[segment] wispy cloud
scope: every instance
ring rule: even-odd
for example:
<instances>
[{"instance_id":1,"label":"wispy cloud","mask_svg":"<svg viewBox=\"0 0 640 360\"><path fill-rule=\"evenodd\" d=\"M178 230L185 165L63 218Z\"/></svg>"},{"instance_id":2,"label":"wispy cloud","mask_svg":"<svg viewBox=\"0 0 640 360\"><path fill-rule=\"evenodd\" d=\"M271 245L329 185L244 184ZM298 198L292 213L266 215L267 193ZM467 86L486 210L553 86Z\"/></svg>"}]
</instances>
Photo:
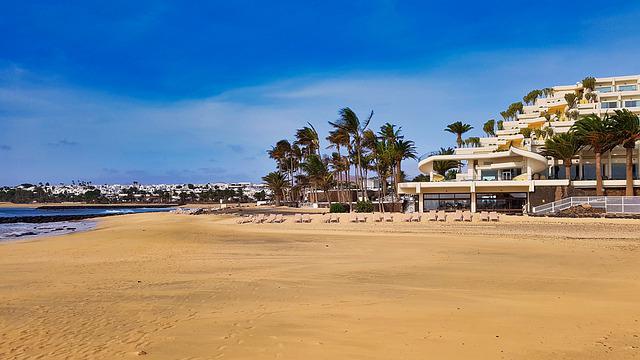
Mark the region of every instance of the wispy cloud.
<instances>
[{"instance_id":1,"label":"wispy cloud","mask_svg":"<svg viewBox=\"0 0 640 360\"><path fill-rule=\"evenodd\" d=\"M518 100L531 89L577 81L587 75L601 76L637 73L636 59L640 51L629 46L624 53L596 52L587 58L579 55L586 49L557 50L534 54L521 51L482 53L451 61L447 69L408 73L357 73L295 78L252 87L238 88L209 98L167 102L155 102L111 95L88 89L71 87L54 81L0 80L0 144L9 143L21 134L30 134L21 138L20 151L7 152L4 156L0 184L47 180L53 182L84 178L98 182L161 181L205 182L210 181L257 180L274 167L264 151L281 138L292 139L296 128L304 126L308 120L324 135L329 129L327 121L336 120L338 108L349 106L362 115L372 109L376 112L372 124L375 129L386 121L401 125L406 136L416 142L419 153L425 153L455 141L440 131L450 122L460 120L473 124L478 135L483 121L496 116L510 103ZM66 151L64 157L51 150L51 146L72 149L81 145L75 139L82 139L82 151ZM406 161L408 175L416 174L415 164Z\"/></svg>"},{"instance_id":2,"label":"wispy cloud","mask_svg":"<svg viewBox=\"0 0 640 360\"><path fill-rule=\"evenodd\" d=\"M61 139L56 142L51 143L48 143L49 146L62 147L74 146L78 145L78 143L74 141L70 141L65 139Z\"/></svg>"}]
</instances>

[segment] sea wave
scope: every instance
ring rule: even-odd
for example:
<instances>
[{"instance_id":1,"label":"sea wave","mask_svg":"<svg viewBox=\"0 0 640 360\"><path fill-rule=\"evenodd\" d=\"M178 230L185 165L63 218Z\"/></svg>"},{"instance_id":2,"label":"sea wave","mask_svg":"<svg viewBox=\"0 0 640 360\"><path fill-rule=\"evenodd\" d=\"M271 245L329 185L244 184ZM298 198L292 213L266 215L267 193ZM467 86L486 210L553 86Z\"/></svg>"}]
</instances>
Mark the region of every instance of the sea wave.
<instances>
[{"instance_id":1,"label":"sea wave","mask_svg":"<svg viewBox=\"0 0 640 360\"><path fill-rule=\"evenodd\" d=\"M42 224L34 223L16 223L0 224L0 241L15 240L44 236L48 236L61 235L81 231L86 231L95 228L95 221L65 221L63 222L55 222L47 223L44 227Z\"/></svg>"}]
</instances>

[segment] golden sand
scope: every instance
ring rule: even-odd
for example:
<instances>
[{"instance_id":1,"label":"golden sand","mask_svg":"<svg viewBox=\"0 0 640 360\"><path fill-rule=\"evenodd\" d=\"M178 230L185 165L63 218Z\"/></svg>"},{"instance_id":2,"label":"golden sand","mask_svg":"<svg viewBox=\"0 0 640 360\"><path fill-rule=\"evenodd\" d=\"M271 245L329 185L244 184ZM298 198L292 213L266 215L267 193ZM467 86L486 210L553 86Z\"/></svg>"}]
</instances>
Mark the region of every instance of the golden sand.
<instances>
[{"instance_id":1,"label":"golden sand","mask_svg":"<svg viewBox=\"0 0 640 360\"><path fill-rule=\"evenodd\" d=\"M156 213L103 218L97 230L52 238L0 244L0 359L110 359L129 358L176 359L640 359L640 222L628 220L579 220L506 218L498 224L476 223L321 224L316 214L312 224L235 224L234 218L222 216L196 216Z\"/></svg>"}]
</instances>

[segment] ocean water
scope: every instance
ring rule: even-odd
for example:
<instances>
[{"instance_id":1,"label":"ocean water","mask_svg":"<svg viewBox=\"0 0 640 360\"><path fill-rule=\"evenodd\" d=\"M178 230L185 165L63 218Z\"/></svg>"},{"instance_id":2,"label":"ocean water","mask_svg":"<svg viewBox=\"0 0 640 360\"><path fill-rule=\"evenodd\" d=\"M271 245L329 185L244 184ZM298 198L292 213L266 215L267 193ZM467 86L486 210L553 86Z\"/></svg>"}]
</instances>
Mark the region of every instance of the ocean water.
<instances>
[{"instance_id":1,"label":"ocean water","mask_svg":"<svg viewBox=\"0 0 640 360\"><path fill-rule=\"evenodd\" d=\"M61 235L81 231L86 231L95 228L95 221L87 220L80 220L78 221L71 221L40 223L18 223L0 224L0 241L19 240L43 236L48 236Z\"/></svg>"},{"instance_id":2,"label":"ocean water","mask_svg":"<svg viewBox=\"0 0 640 360\"><path fill-rule=\"evenodd\" d=\"M92 215L115 214L127 214L153 212L166 212L174 209L172 208L119 208L115 209L101 208L90 208L54 209L21 208L6 208L0 207L0 217L4 218L9 217L40 216L52 216L75 215Z\"/></svg>"},{"instance_id":3,"label":"ocean water","mask_svg":"<svg viewBox=\"0 0 640 360\"><path fill-rule=\"evenodd\" d=\"M59 235L92 229L95 225L95 221L91 220L63 221L55 221L55 216L62 216L73 215L77 216L96 215L104 215L129 214L153 212L167 212L175 208L119 208L115 209L103 208L93 208L55 209L19 208L6 208L0 207L0 218L6 218L33 217L41 216L46 217L53 217L51 222L37 223L24 223L20 222L8 223L0 223L0 241L14 240L31 238L41 236L48 236Z\"/></svg>"}]
</instances>

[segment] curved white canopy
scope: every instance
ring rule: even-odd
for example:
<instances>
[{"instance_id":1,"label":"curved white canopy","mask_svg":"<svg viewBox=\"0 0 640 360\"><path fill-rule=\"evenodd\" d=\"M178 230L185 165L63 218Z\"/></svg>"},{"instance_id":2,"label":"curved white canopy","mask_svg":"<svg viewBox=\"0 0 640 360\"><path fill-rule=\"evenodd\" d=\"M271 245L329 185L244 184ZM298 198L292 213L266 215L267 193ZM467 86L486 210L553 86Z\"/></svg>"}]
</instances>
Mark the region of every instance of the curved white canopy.
<instances>
[{"instance_id":1,"label":"curved white canopy","mask_svg":"<svg viewBox=\"0 0 640 360\"><path fill-rule=\"evenodd\" d=\"M545 170L547 166L547 159L542 155L529 151L513 147L510 147L509 150L486 153L468 154L440 155L434 155L420 161L417 168L424 174L429 174L433 169L433 161L451 160L455 160L459 161L466 160L493 159L507 158L516 156L520 156L527 159L533 173L536 173Z\"/></svg>"}]
</instances>

